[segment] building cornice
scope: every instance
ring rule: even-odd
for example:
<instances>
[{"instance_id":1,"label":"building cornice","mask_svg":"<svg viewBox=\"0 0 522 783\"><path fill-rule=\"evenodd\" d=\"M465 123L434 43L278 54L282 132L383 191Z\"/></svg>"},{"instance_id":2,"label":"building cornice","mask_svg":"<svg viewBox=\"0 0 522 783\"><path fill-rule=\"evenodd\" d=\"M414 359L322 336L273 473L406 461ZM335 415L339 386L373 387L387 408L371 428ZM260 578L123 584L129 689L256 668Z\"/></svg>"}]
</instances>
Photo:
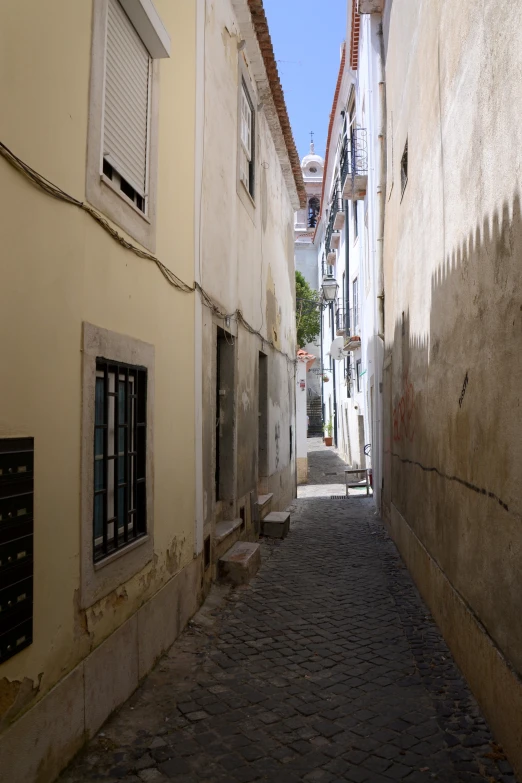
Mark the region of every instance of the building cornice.
<instances>
[{"instance_id":1,"label":"building cornice","mask_svg":"<svg viewBox=\"0 0 522 783\"><path fill-rule=\"evenodd\" d=\"M350 48L350 68L355 71L358 69L359 49L360 27L361 22L360 15L357 9L357 4L356 0L352 0L351 26L350 31L350 39L351 43Z\"/></svg>"}]
</instances>

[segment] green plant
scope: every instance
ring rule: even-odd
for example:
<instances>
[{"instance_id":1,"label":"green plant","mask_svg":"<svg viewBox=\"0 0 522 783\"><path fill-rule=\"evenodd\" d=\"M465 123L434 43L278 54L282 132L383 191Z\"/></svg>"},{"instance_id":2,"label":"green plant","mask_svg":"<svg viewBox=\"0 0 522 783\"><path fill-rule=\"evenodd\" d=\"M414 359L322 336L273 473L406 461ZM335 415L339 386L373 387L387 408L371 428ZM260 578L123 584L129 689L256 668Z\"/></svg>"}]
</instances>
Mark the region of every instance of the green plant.
<instances>
[{"instance_id":1,"label":"green plant","mask_svg":"<svg viewBox=\"0 0 522 783\"><path fill-rule=\"evenodd\" d=\"M299 348L304 348L306 344L311 343L316 339L320 332L320 319L319 296L318 292L311 288L301 273L296 271L295 275L296 287L296 318L297 342Z\"/></svg>"},{"instance_id":2,"label":"green plant","mask_svg":"<svg viewBox=\"0 0 522 783\"><path fill-rule=\"evenodd\" d=\"M334 427L333 420L330 416L330 418L328 422L324 424L323 428L325 433L326 433L327 437L332 437Z\"/></svg>"}]
</instances>

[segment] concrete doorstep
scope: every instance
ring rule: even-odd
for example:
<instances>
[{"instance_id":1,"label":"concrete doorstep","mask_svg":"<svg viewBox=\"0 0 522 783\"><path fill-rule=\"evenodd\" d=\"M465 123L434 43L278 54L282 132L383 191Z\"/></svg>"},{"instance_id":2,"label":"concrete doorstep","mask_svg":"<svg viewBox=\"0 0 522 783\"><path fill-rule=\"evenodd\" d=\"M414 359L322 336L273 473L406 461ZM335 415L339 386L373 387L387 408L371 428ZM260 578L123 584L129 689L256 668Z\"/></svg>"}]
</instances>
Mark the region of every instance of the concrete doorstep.
<instances>
[{"instance_id":1,"label":"concrete doorstep","mask_svg":"<svg viewBox=\"0 0 522 783\"><path fill-rule=\"evenodd\" d=\"M290 527L290 512L271 512L262 520L261 529L262 535L270 538L283 539L288 535Z\"/></svg>"},{"instance_id":2,"label":"concrete doorstep","mask_svg":"<svg viewBox=\"0 0 522 783\"><path fill-rule=\"evenodd\" d=\"M240 585L248 583L253 576L257 573L261 563L261 553L259 544L247 542L237 542L218 560L218 576L221 581L236 585Z\"/></svg>"}]
</instances>

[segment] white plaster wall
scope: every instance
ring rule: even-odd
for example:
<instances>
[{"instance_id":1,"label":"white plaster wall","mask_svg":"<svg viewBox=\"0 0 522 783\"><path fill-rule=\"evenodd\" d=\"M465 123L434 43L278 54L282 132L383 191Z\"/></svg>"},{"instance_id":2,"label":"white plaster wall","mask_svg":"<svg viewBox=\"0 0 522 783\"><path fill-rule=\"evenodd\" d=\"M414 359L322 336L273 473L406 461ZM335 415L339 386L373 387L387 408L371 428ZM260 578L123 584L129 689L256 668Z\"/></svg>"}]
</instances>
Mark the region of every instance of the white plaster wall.
<instances>
[{"instance_id":1,"label":"white plaster wall","mask_svg":"<svg viewBox=\"0 0 522 783\"><path fill-rule=\"evenodd\" d=\"M448 3L437 0L394 0L390 13L387 66L388 154L393 160L387 198L385 245L386 273L386 335L389 432L387 476L389 505L400 513L403 529L407 528L442 571L454 593L453 603L462 600L495 646L497 661L504 659L520 678L522 671L522 628L520 614L522 540L520 535L522 445L520 408L522 369L520 342L522 331L520 260L522 253L521 179L522 165L522 33L519 4L506 0ZM492 720L518 754L521 769L520 712L510 720L518 735L510 738L506 704L481 684L493 679L484 666L474 681ZM458 654L467 656L466 674L473 669L476 648L465 626L445 622L447 638ZM408 183L403 195L400 186L400 159L408 137ZM425 585L425 595L433 596L433 582Z\"/></svg>"},{"instance_id":2,"label":"white plaster wall","mask_svg":"<svg viewBox=\"0 0 522 783\"><path fill-rule=\"evenodd\" d=\"M295 416L294 363L296 351L295 325L294 210L282 170L281 158L277 151L250 63L252 40L239 52L238 45L243 38L231 0L216 0L206 3L205 125L202 206L201 278L203 287L225 312L232 314L231 327L236 347L236 453L230 456L235 462L237 496L257 489L258 400L257 371L259 351L269 355L268 375L269 383L268 461L270 473L280 476L279 495L291 498L295 455ZM255 152L255 192L252 200L237 176L238 126L238 104L240 81L244 76L256 113ZM205 521L208 525L213 515L213 446L212 411L215 404L211 366L215 359L213 324L208 310L204 315L204 359L207 368L203 392L203 408L208 412L205 433ZM259 335L252 334L235 320L237 309Z\"/></svg>"}]
</instances>

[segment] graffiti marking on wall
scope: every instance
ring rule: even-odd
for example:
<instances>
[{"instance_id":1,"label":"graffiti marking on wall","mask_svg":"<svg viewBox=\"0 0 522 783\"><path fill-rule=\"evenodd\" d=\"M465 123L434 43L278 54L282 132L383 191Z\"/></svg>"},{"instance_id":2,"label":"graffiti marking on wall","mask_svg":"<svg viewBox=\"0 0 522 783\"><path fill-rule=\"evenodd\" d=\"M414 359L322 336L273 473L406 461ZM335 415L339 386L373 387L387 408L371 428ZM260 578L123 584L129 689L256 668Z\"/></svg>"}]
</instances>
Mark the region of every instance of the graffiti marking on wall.
<instances>
[{"instance_id":1,"label":"graffiti marking on wall","mask_svg":"<svg viewBox=\"0 0 522 783\"><path fill-rule=\"evenodd\" d=\"M414 419L415 409L415 393L413 384L409 379L408 373L406 374L403 383L403 393L393 412L393 438L394 442L400 442L405 440L412 442L415 436L415 423Z\"/></svg>"},{"instance_id":2,"label":"graffiti marking on wall","mask_svg":"<svg viewBox=\"0 0 522 783\"><path fill-rule=\"evenodd\" d=\"M459 406L461 409L464 399L464 398L469 380L468 376L468 372L466 372L466 373L461 393L459 400Z\"/></svg>"}]
</instances>

